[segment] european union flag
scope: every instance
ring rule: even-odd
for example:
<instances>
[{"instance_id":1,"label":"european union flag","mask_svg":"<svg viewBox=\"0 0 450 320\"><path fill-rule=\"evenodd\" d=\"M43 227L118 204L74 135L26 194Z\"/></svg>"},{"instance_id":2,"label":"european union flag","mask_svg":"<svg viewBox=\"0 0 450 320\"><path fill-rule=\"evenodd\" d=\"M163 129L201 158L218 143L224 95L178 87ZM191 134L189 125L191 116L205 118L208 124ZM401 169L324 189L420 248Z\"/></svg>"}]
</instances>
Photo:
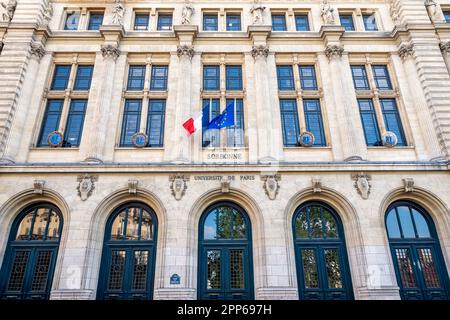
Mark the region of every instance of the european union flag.
<instances>
[{"instance_id":1,"label":"european union flag","mask_svg":"<svg viewBox=\"0 0 450 320\"><path fill-rule=\"evenodd\" d=\"M209 129L219 129L228 127L236 125L235 124L235 104L234 100L229 104L228 104L224 112L220 115L215 118L209 123L208 128Z\"/></svg>"}]
</instances>

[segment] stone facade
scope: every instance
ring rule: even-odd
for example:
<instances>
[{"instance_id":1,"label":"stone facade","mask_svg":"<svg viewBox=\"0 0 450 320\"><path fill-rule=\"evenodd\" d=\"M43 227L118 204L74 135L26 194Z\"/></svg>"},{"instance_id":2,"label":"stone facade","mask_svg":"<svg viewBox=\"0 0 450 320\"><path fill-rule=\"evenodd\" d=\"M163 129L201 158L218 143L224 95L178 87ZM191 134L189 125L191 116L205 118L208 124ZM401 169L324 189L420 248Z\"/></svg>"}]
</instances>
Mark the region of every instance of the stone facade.
<instances>
[{"instance_id":1,"label":"stone facade","mask_svg":"<svg viewBox=\"0 0 450 320\"><path fill-rule=\"evenodd\" d=\"M197 299L198 224L201 215L210 204L222 200L236 202L247 212L252 223L255 299L299 299L291 219L297 206L311 200L322 201L335 209L343 223L355 299L399 299L399 292L384 221L387 206L398 200L414 201L425 209L434 220L447 269L450 273L450 181L449 177L450 133L450 24L445 22L443 12L450 9L450 0L436 0L436 6L425 6L424 0L329 0L334 15L324 17L320 0L264 0L257 4L244 0L239 5L229 0L193 1L187 10L183 0L130 1L18 0L13 12L0 20L0 265L3 261L11 226L17 214L31 203L51 202L62 211L64 227L51 290L50 299L95 299L97 287L106 221L116 207L128 201L142 201L155 211L159 221L154 290L154 299ZM202 148L201 133L187 138L182 123L201 109L202 98L209 97L202 89L202 68L203 64L218 64L224 70L226 64L242 64L244 91L231 97L244 99L245 146L237 148ZM95 64L80 147L71 148L40 148L37 144L55 63L76 65L80 63ZM164 146L160 148L125 148L119 146L128 66L137 63L145 65L164 64L169 65L168 90L157 95L144 89L142 99L163 98L167 102ZM327 145L323 147L283 147L279 99L284 95L277 90L277 64L299 65L303 63L315 65L320 89L313 95L321 101ZM375 88L365 93L355 93L350 68L351 64L387 64L395 90L390 93L397 101L407 143L403 147L366 146L357 103L359 95L377 99L380 94ZM150 31L135 31L133 27L134 13L147 10L150 15ZM89 11L104 8L104 21L99 31L87 30ZM242 31L226 32L226 12L241 13ZM217 12L218 32L202 31L203 12ZM169 31L157 31L156 18L160 12L173 13L173 28ZM338 12L353 13L356 31L347 33L339 23ZM309 14L310 32L296 32L294 16L298 12ZM271 31L271 13L285 13L287 31ZM79 30L64 30L67 12L80 12ZM365 32L361 16L365 13L374 13L379 31ZM170 284L171 274L180 274L181 284ZM294 99L308 98L308 93L296 90ZM219 99L229 98L222 82ZM86 190L80 185L85 178L92 184ZM219 180L199 180L206 176L220 176ZM73 98L73 92L66 92L68 99Z\"/></svg>"}]
</instances>

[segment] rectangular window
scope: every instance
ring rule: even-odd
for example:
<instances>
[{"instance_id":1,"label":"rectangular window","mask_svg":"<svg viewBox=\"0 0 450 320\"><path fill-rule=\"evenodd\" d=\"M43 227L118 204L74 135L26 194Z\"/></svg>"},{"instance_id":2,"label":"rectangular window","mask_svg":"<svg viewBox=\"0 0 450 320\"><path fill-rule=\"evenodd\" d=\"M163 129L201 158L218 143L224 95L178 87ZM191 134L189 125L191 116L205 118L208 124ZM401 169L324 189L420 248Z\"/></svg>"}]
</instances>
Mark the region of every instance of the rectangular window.
<instances>
[{"instance_id":1,"label":"rectangular window","mask_svg":"<svg viewBox=\"0 0 450 320\"><path fill-rule=\"evenodd\" d=\"M310 31L309 24L308 15L306 14L303 14L299 15L295 15L296 30L299 31Z\"/></svg>"},{"instance_id":2,"label":"rectangular window","mask_svg":"<svg viewBox=\"0 0 450 320\"><path fill-rule=\"evenodd\" d=\"M299 121L298 116L297 103L295 99L280 99L281 118L282 126L283 140L284 146L289 147L293 147L298 146L299 128Z\"/></svg>"},{"instance_id":3,"label":"rectangular window","mask_svg":"<svg viewBox=\"0 0 450 320\"><path fill-rule=\"evenodd\" d=\"M148 30L149 22L149 14L147 13L137 13L135 16L134 26L134 30Z\"/></svg>"},{"instance_id":4,"label":"rectangular window","mask_svg":"<svg viewBox=\"0 0 450 320\"><path fill-rule=\"evenodd\" d=\"M289 66L286 65L282 66L277 66L277 70L278 88L281 91L291 91L295 90L295 86L292 66Z\"/></svg>"},{"instance_id":5,"label":"rectangular window","mask_svg":"<svg viewBox=\"0 0 450 320\"><path fill-rule=\"evenodd\" d=\"M227 147L243 147L245 144L244 123L243 99L227 99L226 104L227 106L235 104L235 126L227 128Z\"/></svg>"},{"instance_id":6,"label":"rectangular window","mask_svg":"<svg viewBox=\"0 0 450 320\"><path fill-rule=\"evenodd\" d=\"M144 65L133 65L129 67L127 90L134 91L139 91L144 89L145 76L146 70L146 66Z\"/></svg>"},{"instance_id":7,"label":"rectangular window","mask_svg":"<svg viewBox=\"0 0 450 320\"><path fill-rule=\"evenodd\" d=\"M242 67L240 66L226 66L226 89L229 90L242 90L243 87L242 82Z\"/></svg>"},{"instance_id":8,"label":"rectangular window","mask_svg":"<svg viewBox=\"0 0 450 320\"><path fill-rule=\"evenodd\" d=\"M381 146L381 139L378 127L378 122L376 116L372 99L358 99L358 104L363 128L366 142L367 146Z\"/></svg>"},{"instance_id":9,"label":"rectangular window","mask_svg":"<svg viewBox=\"0 0 450 320\"><path fill-rule=\"evenodd\" d=\"M354 23L353 20L353 16L350 14L344 14L339 16L340 18L341 27L342 25L346 31L355 31Z\"/></svg>"},{"instance_id":10,"label":"rectangular window","mask_svg":"<svg viewBox=\"0 0 450 320\"><path fill-rule=\"evenodd\" d=\"M386 65L373 65L372 67L374 79L376 83L377 88L380 90L392 90L392 86L389 75L388 69Z\"/></svg>"},{"instance_id":11,"label":"rectangular window","mask_svg":"<svg viewBox=\"0 0 450 320\"><path fill-rule=\"evenodd\" d=\"M366 69L364 65L352 65L351 68L353 78L354 86L356 90L370 90L369 82L368 81Z\"/></svg>"},{"instance_id":12,"label":"rectangular window","mask_svg":"<svg viewBox=\"0 0 450 320\"><path fill-rule=\"evenodd\" d=\"M206 31L217 31L218 29L218 18L217 14L204 14L203 17L203 30Z\"/></svg>"},{"instance_id":13,"label":"rectangular window","mask_svg":"<svg viewBox=\"0 0 450 320\"><path fill-rule=\"evenodd\" d=\"M312 66L299 66L299 71L301 83L301 86L303 90L318 90L317 82L316 77L315 68L312 64Z\"/></svg>"},{"instance_id":14,"label":"rectangular window","mask_svg":"<svg viewBox=\"0 0 450 320\"><path fill-rule=\"evenodd\" d=\"M239 14L227 14L226 19L226 30L229 31L241 31L241 15Z\"/></svg>"},{"instance_id":15,"label":"rectangular window","mask_svg":"<svg viewBox=\"0 0 450 320\"><path fill-rule=\"evenodd\" d=\"M132 138L135 133L139 132L140 126L142 100L126 100L125 103L123 119L120 146L123 147L129 147L133 146Z\"/></svg>"},{"instance_id":16,"label":"rectangular window","mask_svg":"<svg viewBox=\"0 0 450 320\"><path fill-rule=\"evenodd\" d=\"M284 14L273 14L272 17L272 30L275 31L287 31L286 18Z\"/></svg>"},{"instance_id":17,"label":"rectangular window","mask_svg":"<svg viewBox=\"0 0 450 320\"><path fill-rule=\"evenodd\" d=\"M51 87L51 90L60 91L66 90L68 84L71 71L71 65L57 65L55 68L53 79Z\"/></svg>"},{"instance_id":18,"label":"rectangular window","mask_svg":"<svg viewBox=\"0 0 450 320\"><path fill-rule=\"evenodd\" d=\"M148 147L163 147L164 143L164 132L165 118L166 100L150 100L149 103L147 124Z\"/></svg>"},{"instance_id":19,"label":"rectangular window","mask_svg":"<svg viewBox=\"0 0 450 320\"><path fill-rule=\"evenodd\" d=\"M395 99L380 99L380 103L381 107L386 128L387 131L390 131L396 134L398 141L397 146L405 146L406 142L400 116L398 111L397 104Z\"/></svg>"},{"instance_id":20,"label":"rectangular window","mask_svg":"<svg viewBox=\"0 0 450 320\"><path fill-rule=\"evenodd\" d=\"M166 31L172 30L172 14L160 14L159 16L158 14L158 19L157 30Z\"/></svg>"},{"instance_id":21,"label":"rectangular window","mask_svg":"<svg viewBox=\"0 0 450 320\"><path fill-rule=\"evenodd\" d=\"M203 69L203 89L209 91L215 90L219 90L220 88L220 67L218 66L204 66Z\"/></svg>"},{"instance_id":22,"label":"rectangular window","mask_svg":"<svg viewBox=\"0 0 450 320\"><path fill-rule=\"evenodd\" d=\"M78 30L79 23L80 19L80 12L67 12L67 14L64 26L64 30Z\"/></svg>"},{"instance_id":23,"label":"rectangular window","mask_svg":"<svg viewBox=\"0 0 450 320\"><path fill-rule=\"evenodd\" d=\"M94 67L91 65L81 65L79 66L78 66L74 87L75 92L76 91L87 91L90 89Z\"/></svg>"},{"instance_id":24,"label":"rectangular window","mask_svg":"<svg viewBox=\"0 0 450 320\"><path fill-rule=\"evenodd\" d=\"M375 14L364 14L363 17L364 26L366 31L378 31L378 28L376 22Z\"/></svg>"},{"instance_id":25,"label":"rectangular window","mask_svg":"<svg viewBox=\"0 0 450 320\"><path fill-rule=\"evenodd\" d=\"M320 101L317 99L304 99L303 101L305 121L306 121L306 130L312 133L315 137L314 146L326 146L325 136L324 132L322 116L320 105Z\"/></svg>"},{"instance_id":26,"label":"rectangular window","mask_svg":"<svg viewBox=\"0 0 450 320\"><path fill-rule=\"evenodd\" d=\"M69 147L75 147L79 146L81 139L83 128L87 104L87 100L72 100L70 106L64 136L64 145L62 146Z\"/></svg>"},{"instance_id":27,"label":"rectangular window","mask_svg":"<svg viewBox=\"0 0 450 320\"><path fill-rule=\"evenodd\" d=\"M103 13L91 13L89 17L89 21L88 30L99 30L101 25L103 24L103 21L104 17Z\"/></svg>"},{"instance_id":28,"label":"rectangular window","mask_svg":"<svg viewBox=\"0 0 450 320\"><path fill-rule=\"evenodd\" d=\"M47 139L49 134L55 131L58 131L61 114L64 103L64 100L57 99L59 100L48 100L41 130L40 136L38 142L38 147L48 146L48 142Z\"/></svg>"},{"instance_id":29,"label":"rectangular window","mask_svg":"<svg viewBox=\"0 0 450 320\"><path fill-rule=\"evenodd\" d=\"M203 134L202 140L203 138L202 147L220 147L220 129L212 129L208 130L207 128L210 122L215 118L220 115L220 99L203 99L203 116L202 120Z\"/></svg>"},{"instance_id":30,"label":"rectangular window","mask_svg":"<svg viewBox=\"0 0 450 320\"><path fill-rule=\"evenodd\" d=\"M162 91L167 90L168 70L168 66L152 66L150 90L158 91Z\"/></svg>"},{"instance_id":31,"label":"rectangular window","mask_svg":"<svg viewBox=\"0 0 450 320\"><path fill-rule=\"evenodd\" d=\"M446 22L449 23L450 23L450 11L443 11L444 17Z\"/></svg>"}]
</instances>

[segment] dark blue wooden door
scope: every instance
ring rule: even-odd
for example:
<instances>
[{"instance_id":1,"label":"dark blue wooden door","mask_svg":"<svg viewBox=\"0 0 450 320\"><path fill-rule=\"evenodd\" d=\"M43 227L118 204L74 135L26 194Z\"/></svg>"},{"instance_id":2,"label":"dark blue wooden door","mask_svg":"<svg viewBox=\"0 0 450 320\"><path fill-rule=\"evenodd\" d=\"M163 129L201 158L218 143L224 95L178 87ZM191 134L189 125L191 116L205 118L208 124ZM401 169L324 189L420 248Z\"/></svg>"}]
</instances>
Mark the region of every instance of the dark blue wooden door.
<instances>
[{"instance_id":1,"label":"dark blue wooden door","mask_svg":"<svg viewBox=\"0 0 450 320\"><path fill-rule=\"evenodd\" d=\"M244 211L239 207L231 203L226 202L214 205L206 210L200 221L199 244L199 263L198 284L199 288L198 295L198 299L231 300L248 300L254 298L253 287L253 281L250 222Z\"/></svg>"},{"instance_id":2,"label":"dark blue wooden door","mask_svg":"<svg viewBox=\"0 0 450 320\"><path fill-rule=\"evenodd\" d=\"M427 213L419 206L413 203L407 202L397 202L389 207L386 216L386 225L398 284L400 288L400 295L403 300L444 300L449 299L450 295L449 290L449 281L438 239L433 222Z\"/></svg>"},{"instance_id":3,"label":"dark blue wooden door","mask_svg":"<svg viewBox=\"0 0 450 320\"><path fill-rule=\"evenodd\" d=\"M30 299L41 300L49 298L58 251L60 235L62 224L61 214L57 208L49 204L40 204L28 208L18 216L13 225L1 272L0 285L0 297L3 299Z\"/></svg>"},{"instance_id":4,"label":"dark blue wooden door","mask_svg":"<svg viewBox=\"0 0 450 320\"><path fill-rule=\"evenodd\" d=\"M157 221L156 216L150 208L142 204L136 203L131 203L120 207L112 214L107 224L98 291L97 296L98 299L142 300L152 298L154 272L156 252L156 243Z\"/></svg>"},{"instance_id":5,"label":"dark blue wooden door","mask_svg":"<svg viewBox=\"0 0 450 320\"><path fill-rule=\"evenodd\" d=\"M302 300L344 300L353 299L352 287L344 238L342 227L339 219L332 209L324 204L316 202L301 205L296 211L293 222L296 260L299 291L299 298Z\"/></svg>"}]
</instances>

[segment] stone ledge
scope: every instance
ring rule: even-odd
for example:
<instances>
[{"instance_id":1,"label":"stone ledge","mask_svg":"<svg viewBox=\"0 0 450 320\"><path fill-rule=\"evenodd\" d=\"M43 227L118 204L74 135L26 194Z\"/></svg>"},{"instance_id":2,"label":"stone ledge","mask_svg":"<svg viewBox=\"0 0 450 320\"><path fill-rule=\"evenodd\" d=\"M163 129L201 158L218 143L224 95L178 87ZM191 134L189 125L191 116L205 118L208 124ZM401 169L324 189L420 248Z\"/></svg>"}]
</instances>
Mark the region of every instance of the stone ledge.
<instances>
[{"instance_id":1,"label":"stone ledge","mask_svg":"<svg viewBox=\"0 0 450 320\"><path fill-rule=\"evenodd\" d=\"M282 287L271 287L269 288L258 288L256 291L256 299L259 300L298 300L298 292L296 288Z\"/></svg>"},{"instance_id":2,"label":"stone ledge","mask_svg":"<svg viewBox=\"0 0 450 320\"><path fill-rule=\"evenodd\" d=\"M50 300L95 300L94 292L93 290L73 289L64 289L60 290L53 290L50 295Z\"/></svg>"},{"instance_id":3,"label":"stone ledge","mask_svg":"<svg viewBox=\"0 0 450 320\"><path fill-rule=\"evenodd\" d=\"M154 300L196 300L197 298L197 290L192 288L158 288L160 289L155 289L154 296Z\"/></svg>"},{"instance_id":4,"label":"stone ledge","mask_svg":"<svg viewBox=\"0 0 450 320\"><path fill-rule=\"evenodd\" d=\"M359 300L400 300L399 287L395 286L384 286L379 288L371 288L363 287L355 289L355 298Z\"/></svg>"}]
</instances>

